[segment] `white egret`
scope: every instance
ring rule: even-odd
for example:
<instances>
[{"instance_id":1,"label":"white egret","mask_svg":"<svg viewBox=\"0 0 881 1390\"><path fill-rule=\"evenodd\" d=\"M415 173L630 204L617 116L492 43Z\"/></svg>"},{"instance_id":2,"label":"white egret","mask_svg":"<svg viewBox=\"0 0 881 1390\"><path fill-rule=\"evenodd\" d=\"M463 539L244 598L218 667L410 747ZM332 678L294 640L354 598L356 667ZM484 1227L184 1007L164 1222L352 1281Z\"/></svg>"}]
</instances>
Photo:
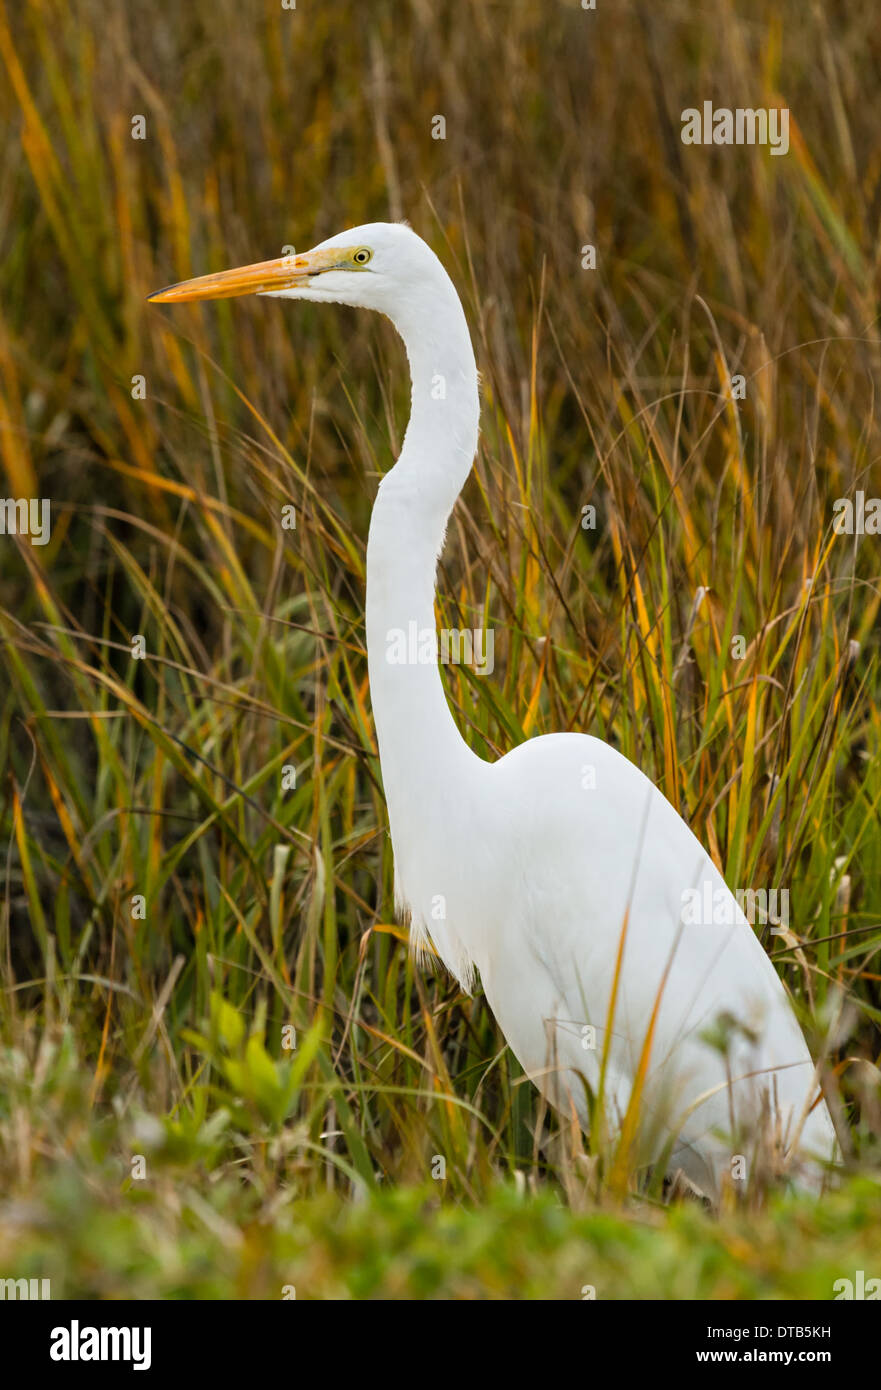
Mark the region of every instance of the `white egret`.
<instances>
[{"instance_id":1,"label":"white egret","mask_svg":"<svg viewBox=\"0 0 881 1390\"><path fill-rule=\"evenodd\" d=\"M387 659L391 633L435 632L435 576L448 518L472 466L479 434L478 374L464 311L451 280L432 250L407 225L375 223L338 234L306 253L191 280L153 294L156 303L253 294L369 307L388 315L405 343L412 381L411 415L399 458L380 482L368 538L366 621L369 680L394 854L397 907L409 917L416 946L430 940L447 969L470 991L476 972L504 1036L524 1069L553 1105L589 1126L591 1108L611 1132L640 1115L640 1158L684 1171L702 1190L716 1194L737 1153L742 1165L759 1128L773 1128L789 1171L814 1185L836 1149L834 1132L811 1056L782 983L722 876L684 821L641 771L619 752L596 738L574 732L535 737L490 764L466 746L448 707L437 661L393 664ZM693 904L712 903L711 917L685 912Z\"/></svg>"}]
</instances>

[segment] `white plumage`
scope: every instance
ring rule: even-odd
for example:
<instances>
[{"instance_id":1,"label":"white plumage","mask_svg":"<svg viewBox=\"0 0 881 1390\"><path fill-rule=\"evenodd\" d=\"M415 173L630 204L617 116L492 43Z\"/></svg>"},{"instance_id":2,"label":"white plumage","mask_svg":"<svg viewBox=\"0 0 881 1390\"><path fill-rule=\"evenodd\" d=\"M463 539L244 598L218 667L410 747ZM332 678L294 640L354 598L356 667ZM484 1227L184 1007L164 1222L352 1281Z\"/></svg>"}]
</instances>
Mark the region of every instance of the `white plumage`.
<instances>
[{"instance_id":1,"label":"white plumage","mask_svg":"<svg viewBox=\"0 0 881 1390\"><path fill-rule=\"evenodd\" d=\"M450 713L436 661L402 664L388 660L393 633L435 631L434 577L448 517L471 468L479 434L478 376L465 317L454 287L436 255L404 225L377 223L344 232L304 255L191 281L153 297L170 301L250 292L361 305L387 313L405 342L412 379L412 412L399 459L380 484L370 526L367 561L367 642L371 694L393 845L398 906L409 915L416 945L430 939L446 967L470 990L476 972L511 1050L553 1105L589 1123L584 1081L596 1096L602 1075L607 1127L619 1126L638 1087L641 1160L681 1169L704 1190L715 1193L737 1153L748 1159L769 1109L794 1173L815 1185L835 1150L835 1136L810 1055L786 993L761 945L705 850L665 798L627 758L595 738L571 733L537 737L490 764L468 749ZM724 905L722 925L684 921L683 905L694 890Z\"/></svg>"}]
</instances>

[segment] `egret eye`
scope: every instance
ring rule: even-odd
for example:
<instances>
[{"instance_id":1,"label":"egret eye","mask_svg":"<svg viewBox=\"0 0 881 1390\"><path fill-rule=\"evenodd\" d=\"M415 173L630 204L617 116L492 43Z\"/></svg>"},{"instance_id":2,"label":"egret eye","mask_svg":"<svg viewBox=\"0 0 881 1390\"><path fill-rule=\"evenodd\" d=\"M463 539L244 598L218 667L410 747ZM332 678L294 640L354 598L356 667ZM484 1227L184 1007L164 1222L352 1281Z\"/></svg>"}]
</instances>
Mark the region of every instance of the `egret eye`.
<instances>
[{"instance_id":1,"label":"egret eye","mask_svg":"<svg viewBox=\"0 0 881 1390\"><path fill-rule=\"evenodd\" d=\"M359 265L366 265L370 260L372 256L371 250L365 247L359 249L353 254L353 261Z\"/></svg>"}]
</instances>

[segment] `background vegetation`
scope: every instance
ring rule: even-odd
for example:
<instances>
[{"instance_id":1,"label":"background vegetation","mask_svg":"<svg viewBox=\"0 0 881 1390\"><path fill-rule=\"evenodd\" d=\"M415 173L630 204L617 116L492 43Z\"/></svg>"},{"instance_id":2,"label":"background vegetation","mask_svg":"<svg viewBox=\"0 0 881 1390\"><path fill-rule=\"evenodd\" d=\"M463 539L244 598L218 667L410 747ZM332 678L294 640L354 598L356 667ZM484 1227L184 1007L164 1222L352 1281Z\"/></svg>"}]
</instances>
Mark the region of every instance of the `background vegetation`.
<instances>
[{"instance_id":1,"label":"background vegetation","mask_svg":"<svg viewBox=\"0 0 881 1390\"><path fill-rule=\"evenodd\" d=\"M300 1296L582 1296L831 1296L833 1280L877 1265L881 904L880 538L832 533L834 499L879 493L880 32L861 3L669 5L473 0L469 6L195 0L185 5L36 0L0 13L0 463L4 495L52 499L51 544L0 538L0 882L0 1274L52 1275L54 1296ZM463 295L483 377L480 457L453 521L440 575L439 623L494 628L496 673L447 670L449 696L466 738L488 758L541 731L576 727L609 738L661 785L735 886L789 888L792 930L765 943L796 1002L834 1098L849 1174L837 1194L793 1207L760 1185L718 1215L650 1193L547 1113L511 1058L483 1000L415 969L392 913L392 866L367 687L363 631L365 533L376 483L399 445L409 400L403 352L388 323L350 310L246 301L159 311L145 294L176 279L305 247L350 224L406 216L440 253ZM681 145L680 110L709 99L717 106L789 106L791 151Z\"/></svg>"}]
</instances>

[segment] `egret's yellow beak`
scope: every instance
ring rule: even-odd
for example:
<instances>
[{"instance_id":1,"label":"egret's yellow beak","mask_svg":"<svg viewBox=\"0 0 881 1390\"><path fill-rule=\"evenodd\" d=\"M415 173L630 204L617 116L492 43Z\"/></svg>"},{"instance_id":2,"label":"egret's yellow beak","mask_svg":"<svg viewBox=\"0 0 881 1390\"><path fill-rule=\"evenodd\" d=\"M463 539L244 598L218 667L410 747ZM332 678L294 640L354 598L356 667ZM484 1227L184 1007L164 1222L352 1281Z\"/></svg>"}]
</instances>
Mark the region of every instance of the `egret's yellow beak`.
<instances>
[{"instance_id":1,"label":"egret's yellow beak","mask_svg":"<svg viewBox=\"0 0 881 1390\"><path fill-rule=\"evenodd\" d=\"M342 247L296 254L292 253L282 258L207 275L175 284L149 295L148 302L166 303L226 298L284 290L295 287L328 270L353 268L348 259L353 251Z\"/></svg>"}]
</instances>

